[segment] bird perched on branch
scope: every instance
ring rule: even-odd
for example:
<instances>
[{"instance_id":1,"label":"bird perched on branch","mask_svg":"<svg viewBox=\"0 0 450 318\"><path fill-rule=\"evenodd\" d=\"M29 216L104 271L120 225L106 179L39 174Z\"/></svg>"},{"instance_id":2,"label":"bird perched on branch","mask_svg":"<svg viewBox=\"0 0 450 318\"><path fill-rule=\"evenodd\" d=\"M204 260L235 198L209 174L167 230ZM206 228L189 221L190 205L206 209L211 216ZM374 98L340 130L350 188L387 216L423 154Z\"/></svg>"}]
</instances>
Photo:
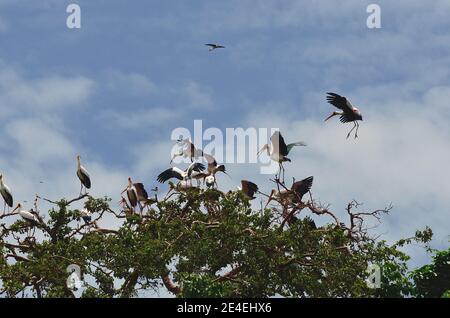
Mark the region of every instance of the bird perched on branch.
<instances>
[{"instance_id":1,"label":"bird perched on branch","mask_svg":"<svg viewBox=\"0 0 450 318\"><path fill-rule=\"evenodd\" d=\"M0 173L0 193L4 200L4 209L3 213L7 212L6 211L6 205L11 208L13 207L13 197L9 187L3 182L3 174Z\"/></svg>"},{"instance_id":2,"label":"bird perched on branch","mask_svg":"<svg viewBox=\"0 0 450 318\"><path fill-rule=\"evenodd\" d=\"M271 147L269 144L265 144L262 148L257 154L259 156L265 149L267 152L267 154L271 159L279 164L279 174L283 173L283 177L282 178L284 183L284 172L283 162L291 162L291 159L287 157L293 147L298 146L306 146L306 143L300 141L292 143L286 145L283 137L279 131L273 133L270 139L271 141Z\"/></svg>"},{"instance_id":3,"label":"bird perched on branch","mask_svg":"<svg viewBox=\"0 0 450 318\"><path fill-rule=\"evenodd\" d=\"M83 208L80 213L80 214L82 218L85 223L86 224L90 224L92 220L92 214L88 209L84 208Z\"/></svg>"},{"instance_id":4,"label":"bird perched on branch","mask_svg":"<svg viewBox=\"0 0 450 318\"><path fill-rule=\"evenodd\" d=\"M358 139L358 133L359 125L358 121L363 121L362 115L358 108L354 107L351 103L346 97L338 95L339 94L329 92L327 95L327 101L331 104L337 108L341 110L341 112L335 111L324 120L326 121L335 116L339 115L341 123L346 123L353 122L354 124L353 128L349 132L347 136L347 140L350 136L352 131L356 129L354 137Z\"/></svg>"},{"instance_id":5,"label":"bird perched on branch","mask_svg":"<svg viewBox=\"0 0 450 318\"><path fill-rule=\"evenodd\" d=\"M225 46L217 44L211 43L207 43L209 44L204 44L209 47L209 50L210 52L214 50L219 49L225 48Z\"/></svg>"},{"instance_id":6,"label":"bird perched on branch","mask_svg":"<svg viewBox=\"0 0 450 318\"><path fill-rule=\"evenodd\" d=\"M81 183L80 193L80 197L84 186L85 190L85 193L87 193L87 189L90 189L91 187L91 180L89 174L85 168L81 165L80 156L81 155L77 155L76 160L77 158L77 175Z\"/></svg>"},{"instance_id":7,"label":"bird perched on branch","mask_svg":"<svg viewBox=\"0 0 450 318\"><path fill-rule=\"evenodd\" d=\"M32 211L22 210L22 205L19 203L15 209L12 211L14 212L18 210L18 214L33 227L38 225L39 223L39 219L35 216L36 212Z\"/></svg>"},{"instance_id":8,"label":"bird perched on branch","mask_svg":"<svg viewBox=\"0 0 450 318\"><path fill-rule=\"evenodd\" d=\"M304 195L309 192L312 186L313 182L313 176L308 177L302 180L294 182L291 189L283 189L281 190L273 189L270 194L266 206L273 200L275 199L279 200L282 204L301 203Z\"/></svg>"}]
</instances>

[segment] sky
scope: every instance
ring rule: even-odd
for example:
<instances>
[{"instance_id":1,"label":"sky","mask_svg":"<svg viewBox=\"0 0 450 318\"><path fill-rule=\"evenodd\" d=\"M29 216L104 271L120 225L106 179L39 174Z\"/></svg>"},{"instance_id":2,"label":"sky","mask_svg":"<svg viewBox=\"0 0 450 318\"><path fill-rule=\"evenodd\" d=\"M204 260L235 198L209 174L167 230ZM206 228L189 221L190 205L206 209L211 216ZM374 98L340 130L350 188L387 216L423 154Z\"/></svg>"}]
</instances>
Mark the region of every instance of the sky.
<instances>
[{"instance_id":1,"label":"sky","mask_svg":"<svg viewBox=\"0 0 450 318\"><path fill-rule=\"evenodd\" d=\"M75 157L79 153L92 178L92 196L111 196L115 204L129 176L151 188L157 185L155 176L168 167L173 146L172 131L181 126L193 131L194 120L202 120L203 128L279 128L287 142L304 141L309 146L293 150L290 163L286 164L286 179L314 176L313 195L344 219L346 204L353 199L364 203L362 210L369 211L393 205L393 210L374 231L391 243L429 225L436 234L431 247L441 249L449 247L450 168L450 103L450 2L446 0L400 0L396 1L270 0L185 1L51 0L0 0L0 169L17 202L31 202L36 193L51 199L76 197L79 190ZM358 139L345 139L348 129L337 120L322 122L334 110L324 99L329 91L347 96L363 113ZM232 179L223 176L218 180L221 190L235 189L241 179L255 180L263 191L270 191L270 176L260 174L260 164L226 164ZM66 7L75 2L81 7L81 29L68 29ZM381 29L367 28L367 5L377 3L381 9ZM428 263L431 257L419 245L405 249L413 258L411 268ZM204 43L223 43L225 49L208 52Z\"/></svg>"}]
</instances>

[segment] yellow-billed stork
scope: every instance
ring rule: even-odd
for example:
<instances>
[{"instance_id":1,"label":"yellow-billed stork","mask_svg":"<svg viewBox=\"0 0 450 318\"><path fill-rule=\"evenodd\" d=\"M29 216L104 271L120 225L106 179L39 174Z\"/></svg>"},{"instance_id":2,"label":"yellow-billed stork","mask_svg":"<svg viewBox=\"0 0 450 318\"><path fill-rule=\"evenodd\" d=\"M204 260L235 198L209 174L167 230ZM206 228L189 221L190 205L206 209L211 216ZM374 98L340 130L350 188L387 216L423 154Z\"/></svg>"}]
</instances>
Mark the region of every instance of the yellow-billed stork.
<instances>
[{"instance_id":1,"label":"yellow-billed stork","mask_svg":"<svg viewBox=\"0 0 450 318\"><path fill-rule=\"evenodd\" d=\"M258 157L264 150L268 153L267 154L271 159L279 164L279 173L283 172L283 183L284 181L284 171L283 162L291 162L291 159L287 157L293 147L298 146L307 146L306 143L300 141L292 143L286 145L283 137L279 131L273 133L270 139L271 141L271 147L269 144L265 144L262 148L258 153Z\"/></svg>"},{"instance_id":2,"label":"yellow-billed stork","mask_svg":"<svg viewBox=\"0 0 450 318\"><path fill-rule=\"evenodd\" d=\"M76 160L77 158L77 175L81 183L80 193L80 197L84 186L85 188L85 193L87 193L87 189L90 189L91 187L91 180L89 174L85 168L81 165L81 159L80 155L77 155Z\"/></svg>"},{"instance_id":3,"label":"yellow-billed stork","mask_svg":"<svg viewBox=\"0 0 450 318\"><path fill-rule=\"evenodd\" d=\"M327 92L327 102L343 111L339 112L334 112L324 120L326 121L335 116L340 115L340 119L341 123L346 123L353 122L354 124L353 128L349 132L347 136L347 140L350 136L352 131L356 129L354 137L358 139L358 133L359 125L358 121L363 121L362 115L358 108L354 107L348 99L335 93Z\"/></svg>"},{"instance_id":4,"label":"yellow-billed stork","mask_svg":"<svg viewBox=\"0 0 450 318\"><path fill-rule=\"evenodd\" d=\"M4 209L3 213L5 213L7 204L9 208L13 207L13 197L11 193L10 188L4 183L3 178L3 174L0 173L0 193L2 196L4 200Z\"/></svg>"}]
</instances>

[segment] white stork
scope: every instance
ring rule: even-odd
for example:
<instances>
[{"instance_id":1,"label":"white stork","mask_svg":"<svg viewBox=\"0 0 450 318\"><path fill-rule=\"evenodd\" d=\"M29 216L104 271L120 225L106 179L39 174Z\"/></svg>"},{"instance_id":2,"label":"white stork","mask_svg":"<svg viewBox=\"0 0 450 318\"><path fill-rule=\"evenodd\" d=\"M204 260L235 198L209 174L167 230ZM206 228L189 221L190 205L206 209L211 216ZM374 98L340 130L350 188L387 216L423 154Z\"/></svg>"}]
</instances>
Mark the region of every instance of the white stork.
<instances>
[{"instance_id":1,"label":"white stork","mask_svg":"<svg viewBox=\"0 0 450 318\"><path fill-rule=\"evenodd\" d=\"M290 203L300 203L304 195L309 192L312 186L313 182L313 176L308 177L302 180L294 182L291 189L287 189L279 190L273 189L270 194L266 206L274 199L280 200L283 204Z\"/></svg>"},{"instance_id":2,"label":"white stork","mask_svg":"<svg viewBox=\"0 0 450 318\"><path fill-rule=\"evenodd\" d=\"M350 136L352 131L356 128L355 134L355 138L358 138L358 133L359 125L358 121L363 121L362 115L358 108L354 107L351 103L347 98L334 93L329 92L327 96L327 101L334 106L343 111L339 112L334 112L324 120L326 121L335 116L340 115L340 122L345 123L353 122L354 124L353 128L349 132L347 136L347 140Z\"/></svg>"},{"instance_id":3,"label":"white stork","mask_svg":"<svg viewBox=\"0 0 450 318\"><path fill-rule=\"evenodd\" d=\"M192 175L194 171L198 172L202 172L205 170L205 166L203 164L196 162L194 162L184 171L176 167L169 168L158 175L157 180L158 182L163 183L173 178L183 181L191 180L192 179Z\"/></svg>"},{"instance_id":4,"label":"white stork","mask_svg":"<svg viewBox=\"0 0 450 318\"><path fill-rule=\"evenodd\" d=\"M80 157L81 159L80 155L77 155L76 160L77 158L77 175L81 183L80 193L80 197L84 186L85 188L85 193L87 193L87 189L90 189L91 185L91 181L89 175L89 174L87 171L81 164Z\"/></svg>"},{"instance_id":5,"label":"white stork","mask_svg":"<svg viewBox=\"0 0 450 318\"><path fill-rule=\"evenodd\" d=\"M265 149L267 152L267 154L271 159L279 164L279 173L283 172L283 183L284 181L284 171L283 162L291 162L291 159L287 157L293 147L298 146L306 146L306 143L300 141L286 145L284 139L279 131L273 133L270 139L271 141L271 147L269 144L265 144L262 149L257 153L258 157Z\"/></svg>"},{"instance_id":6,"label":"white stork","mask_svg":"<svg viewBox=\"0 0 450 318\"><path fill-rule=\"evenodd\" d=\"M190 158L191 162L194 162L194 160L199 158L203 156L203 151L199 149L197 149L193 143L187 139L181 139L176 142L179 143L182 148L179 153L174 154L172 158L171 159L170 164L172 163L175 158L181 156L184 158Z\"/></svg>"},{"instance_id":7,"label":"white stork","mask_svg":"<svg viewBox=\"0 0 450 318\"><path fill-rule=\"evenodd\" d=\"M5 213L7 204L9 208L13 207L13 198L10 189L3 181L3 176L0 172L0 192L4 200L4 209L3 213Z\"/></svg>"},{"instance_id":8,"label":"white stork","mask_svg":"<svg viewBox=\"0 0 450 318\"><path fill-rule=\"evenodd\" d=\"M225 46L217 44L212 43L208 43L204 45L209 47L209 50L210 52L217 49L221 49L225 48Z\"/></svg>"}]
</instances>

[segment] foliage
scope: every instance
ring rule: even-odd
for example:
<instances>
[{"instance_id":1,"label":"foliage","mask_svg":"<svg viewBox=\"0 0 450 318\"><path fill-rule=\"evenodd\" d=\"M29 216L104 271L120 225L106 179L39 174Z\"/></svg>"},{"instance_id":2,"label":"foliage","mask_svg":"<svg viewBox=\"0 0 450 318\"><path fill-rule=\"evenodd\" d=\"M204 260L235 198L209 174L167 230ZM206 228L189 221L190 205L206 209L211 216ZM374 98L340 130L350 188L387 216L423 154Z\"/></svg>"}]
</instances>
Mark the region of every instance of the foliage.
<instances>
[{"instance_id":1,"label":"foliage","mask_svg":"<svg viewBox=\"0 0 450 318\"><path fill-rule=\"evenodd\" d=\"M74 297L75 293L66 284L68 276L67 267L72 264L80 266L83 276L82 297L136 297L149 290L158 292L163 288L179 297L268 297L278 295L288 297L402 297L413 293L414 287L407 275L406 261L409 257L398 249L411 241L427 243L431 238L431 229L416 233L414 237L391 246L370 236L364 224L366 218L380 219L381 215L390 211L391 207L371 212L357 212L361 206L356 202L350 203L346 209L347 223L342 222L327 207L323 207L313 200L296 203L278 200L267 209L254 209L246 196L240 191L224 193L218 190L193 188L181 190L173 187L165 199L159 200L155 197L143 211L134 213L126 206L119 212L113 211L107 198L96 199L86 195L74 199L55 202L37 197L34 210L38 212L37 200L45 200L55 205L47 214L39 213L39 223L30 233L30 225L15 214L5 214L0 220L9 220L9 225L1 223L0 242L0 293L8 297L32 296L37 297ZM416 295L421 297L441 295L450 286L435 279L448 279L448 272L440 267L450 258L449 251L436 254L434 264L417 270L412 276L417 288ZM366 282L368 264L379 264L383 270L382 289L370 289ZM93 214L92 222L84 224L79 210L69 207L80 200ZM100 227L107 222L112 228ZM322 221L318 227L313 219Z\"/></svg>"}]
</instances>

